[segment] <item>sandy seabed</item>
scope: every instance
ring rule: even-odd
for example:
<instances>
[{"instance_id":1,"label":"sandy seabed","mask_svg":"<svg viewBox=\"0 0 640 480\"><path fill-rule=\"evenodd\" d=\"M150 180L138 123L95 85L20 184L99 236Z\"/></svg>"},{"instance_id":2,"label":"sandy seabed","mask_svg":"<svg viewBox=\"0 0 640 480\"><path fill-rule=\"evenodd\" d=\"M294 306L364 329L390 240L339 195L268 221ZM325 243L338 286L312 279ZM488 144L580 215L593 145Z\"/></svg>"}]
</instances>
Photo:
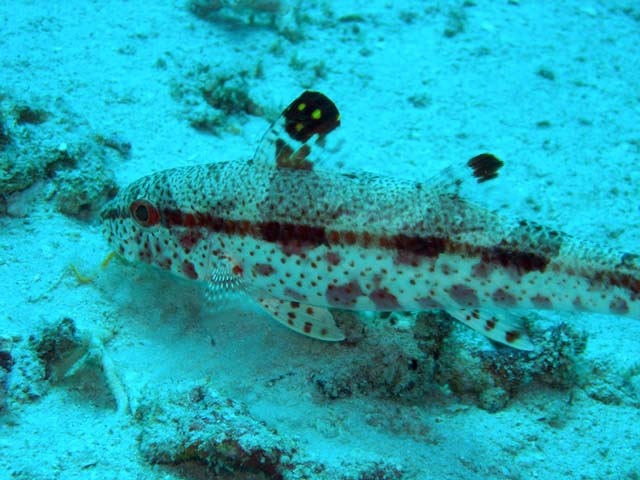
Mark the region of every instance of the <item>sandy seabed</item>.
<instances>
[{"instance_id":1,"label":"sandy seabed","mask_svg":"<svg viewBox=\"0 0 640 480\"><path fill-rule=\"evenodd\" d=\"M198 479L202 478L485 479L640 479L640 321L599 315L543 313L536 317L545 347L544 366L553 363L553 347L564 348L547 374L557 376L560 363L564 377L513 378L525 360L502 348L500 377L481 377L479 358L494 358L494 347L478 335L455 326L442 345L450 345L447 367L460 369L442 380L443 360L433 357L433 339L418 335L421 317L397 315L346 320L353 328L349 344L325 344L294 334L249 306L218 312L207 305L203 288L151 269L117 262L99 267L109 248L100 232L97 212L106 199L138 177L166 168L250 157L270 121L305 88L323 91L341 107L343 145L322 167L425 179L482 151L491 151L507 162L499 183L479 199L490 209L557 227L572 235L625 251L640 252L640 131L640 8L632 1L538 2L530 1L450 2L321 1L51 2L17 1L0 2L0 473L2 479ZM586 350L574 345L586 337Z\"/></svg>"}]
</instances>

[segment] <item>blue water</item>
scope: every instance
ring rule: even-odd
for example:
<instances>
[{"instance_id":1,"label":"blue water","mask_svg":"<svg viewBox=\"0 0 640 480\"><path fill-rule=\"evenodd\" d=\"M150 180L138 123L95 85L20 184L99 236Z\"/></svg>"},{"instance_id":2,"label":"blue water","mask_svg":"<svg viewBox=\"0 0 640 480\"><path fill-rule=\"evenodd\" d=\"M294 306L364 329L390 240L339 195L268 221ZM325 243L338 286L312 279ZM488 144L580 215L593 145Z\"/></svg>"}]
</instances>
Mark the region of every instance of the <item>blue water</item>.
<instances>
[{"instance_id":1,"label":"blue water","mask_svg":"<svg viewBox=\"0 0 640 480\"><path fill-rule=\"evenodd\" d=\"M243 300L224 310L207 303L206 286L115 259L100 266L110 249L99 228L98 211L115 192L141 177L167 168L250 158L271 121L305 89L321 90L339 106L342 121L321 168L426 180L486 150L506 161L498 183L474 194L473 201L502 215L524 217L619 251L639 252L640 110L640 7L633 1L539 2L518 1L438 2L225 0L189 2L43 2L23 0L0 3L0 479L199 479L203 478L486 479L634 479L639 477L640 327L638 320L578 313L532 312L528 320L537 348L532 355L497 347L476 333L442 319L406 314L367 314L339 319L349 341L330 345L292 333Z\"/></svg>"}]
</instances>

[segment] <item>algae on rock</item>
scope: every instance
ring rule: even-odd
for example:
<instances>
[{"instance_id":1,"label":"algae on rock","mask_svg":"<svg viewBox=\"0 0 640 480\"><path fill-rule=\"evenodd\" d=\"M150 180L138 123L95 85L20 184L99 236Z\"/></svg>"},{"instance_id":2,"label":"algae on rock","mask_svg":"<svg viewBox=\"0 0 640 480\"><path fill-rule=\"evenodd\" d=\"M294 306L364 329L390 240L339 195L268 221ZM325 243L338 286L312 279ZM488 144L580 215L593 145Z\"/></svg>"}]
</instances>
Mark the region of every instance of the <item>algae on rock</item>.
<instances>
[{"instance_id":1,"label":"algae on rock","mask_svg":"<svg viewBox=\"0 0 640 480\"><path fill-rule=\"evenodd\" d=\"M235 400L221 395L209 385L198 382L161 389L154 397L141 398L134 415L140 427L139 446L142 455L149 463L163 465L179 472L189 472L203 478L253 479L258 478L297 480L312 478L318 480L379 478L402 479L402 468L388 464L382 459L367 461L343 462L339 468L327 466L318 460L316 455L310 456L292 439L270 427L250 414L247 407Z\"/></svg>"},{"instance_id":2,"label":"algae on rock","mask_svg":"<svg viewBox=\"0 0 640 480\"><path fill-rule=\"evenodd\" d=\"M182 114L192 127L198 130L218 135L228 125L231 115L241 119L243 115L263 116L266 110L254 100L251 93L248 71L242 70L224 73L214 70L211 66L200 64L188 69L184 75L173 80L171 90L172 97L182 105Z\"/></svg>"},{"instance_id":3,"label":"algae on rock","mask_svg":"<svg viewBox=\"0 0 640 480\"><path fill-rule=\"evenodd\" d=\"M40 193L43 201L55 197L55 208L63 214L86 220L90 219L107 199L115 194L116 186L110 163L115 154L107 151L109 146L98 143L100 136L92 135L81 121L73 117L73 113L63 110L57 113L46 111L5 95L0 97L0 204L5 212L11 212L11 204L19 201L20 194L38 182L52 186L48 193ZM85 138L68 144L61 139Z\"/></svg>"},{"instance_id":4,"label":"algae on rock","mask_svg":"<svg viewBox=\"0 0 640 480\"><path fill-rule=\"evenodd\" d=\"M332 360L311 372L310 379L325 397L334 399L356 395L369 395L413 401L443 390L470 399L480 407L491 412L500 410L525 387L535 382L563 390L581 385L581 378L578 366L586 345L586 336L563 324L535 334L533 339L536 349L532 352L526 352L499 345L493 346L483 337L457 323L443 311L434 312L377 314L373 319L362 320L366 315L339 311L335 319L347 336L344 346L332 355Z\"/></svg>"}]
</instances>

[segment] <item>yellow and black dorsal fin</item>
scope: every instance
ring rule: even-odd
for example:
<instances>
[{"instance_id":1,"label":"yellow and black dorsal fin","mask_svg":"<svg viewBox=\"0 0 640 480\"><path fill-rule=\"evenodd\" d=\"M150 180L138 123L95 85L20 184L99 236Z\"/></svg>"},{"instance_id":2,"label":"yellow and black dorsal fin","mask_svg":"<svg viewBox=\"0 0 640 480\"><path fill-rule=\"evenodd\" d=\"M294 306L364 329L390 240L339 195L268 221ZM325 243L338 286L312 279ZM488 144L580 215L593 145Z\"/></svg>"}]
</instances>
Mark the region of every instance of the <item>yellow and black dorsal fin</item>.
<instances>
[{"instance_id":1,"label":"yellow and black dorsal fin","mask_svg":"<svg viewBox=\"0 0 640 480\"><path fill-rule=\"evenodd\" d=\"M325 137L340 125L340 114L334 103L322 93L313 91L305 91L289 105L269 128L263 137L253 158L259 162L274 163L279 168L311 170L316 160L311 156L313 144L322 145Z\"/></svg>"}]
</instances>

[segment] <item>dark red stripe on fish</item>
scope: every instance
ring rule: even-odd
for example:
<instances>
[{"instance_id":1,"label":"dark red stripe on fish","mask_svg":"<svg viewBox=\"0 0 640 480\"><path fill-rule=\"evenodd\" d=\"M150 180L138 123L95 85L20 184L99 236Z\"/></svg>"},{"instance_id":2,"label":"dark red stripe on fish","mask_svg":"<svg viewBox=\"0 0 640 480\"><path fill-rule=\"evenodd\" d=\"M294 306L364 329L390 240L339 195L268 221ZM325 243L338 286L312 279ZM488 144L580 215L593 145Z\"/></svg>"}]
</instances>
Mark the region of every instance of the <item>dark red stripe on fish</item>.
<instances>
[{"instance_id":1,"label":"dark red stripe on fish","mask_svg":"<svg viewBox=\"0 0 640 480\"><path fill-rule=\"evenodd\" d=\"M258 230L262 239L268 242L282 243L293 242L298 242L301 244L307 244L315 246L328 244L324 227L308 226L309 225L281 223L272 221L270 222L261 222L257 223Z\"/></svg>"},{"instance_id":2,"label":"dark red stripe on fish","mask_svg":"<svg viewBox=\"0 0 640 480\"><path fill-rule=\"evenodd\" d=\"M525 251L520 251L513 247L509 246L498 245L493 247L482 247L478 248L483 262L490 264L498 264L505 268L514 270L517 274L522 275L532 271L544 272L551 259L544 255L535 252Z\"/></svg>"},{"instance_id":3,"label":"dark red stripe on fish","mask_svg":"<svg viewBox=\"0 0 640 480\"><path fill-rule=\"evenodd\" d=\"M604 284L628 290L632 292L631 299L633 301L640 299L640 279L637 275L614 271L597 271L591 274L585 274L584 276L590 280L594 285Z\"/></svg>"},{"instance_id":4,"label":"dark red stripe on fish","mask_svg":"<svg viewBox=\"0 0 640 480\"><path fill-rule=\"evenodd\" d=\"M444 253L450 253L481 257L483 262L509 268L521 275L533 271L543 272L551 259L536 252L519 251L512 247L502 245L491 247L477 247L467 243L453 242L450 238L431 235L422 236L401 234L391 235L375 235L365 232L331 230L318 226L273 221L253 222L246 220L235 220L199 213L183 213L177 210L166 209L161 212L161 223L168 228L176 227L203 228L216 233L224 233L229 235L250 236L281 245L287 253L300 254L303 250L322 246L359 246L363 248L376 247L394 252L396 263L417 266L424 258L435 258Z\"/></svg>"},{"instance_id":5,"label":"dark red stripe on fish","mask_svg":"<svg viewBox=\"0 0 640 480\"><path fill-rule=\"evenodd\" d=\"M404 254L398 258L399 263L409 264L413 263L414 257L426 257L435 258L446 251L449 242L446 238L434 236L411 236L403 234L398 234L393 236L380 238L380 247L395 249Z\"/></svg>"},{"instance_id":6,"label":"dark red stripe on fish","mask_svg":"<svg viewBox=\"0 0 640 480\"><path fill-rule=\"evenodd\" d=\"M375 235L368 232L339 231L311 225L271 221L263 222L253 222L246 220L232 220L204 213L186 213L173 209L165 209L160 212L160 223L149 228L172 227L201 228L210 232L252 237L280 245L285 254L301 254L306 250L321 246L358 246L362 248L379 248L391 251L396 263L418 267L425 259L436 258L443 253L460 255L469 258L476 257L480 259L473 269L474 274L483 277L489 277L496 267L501 267L519 276L535 271L544 272L551 261L559 252L561 240L556 234L552 245L542 242L540 249L535 249L533 244L521 245L505 240L494 246L477 246L462 242L454 242L449 237L430 235L423 236L402 234L390 235ZM603 268L595 271L574 271L567 269L565 274L579 276L588 280L594 287L603 286L619 287L630 292L632 301L640 299L640 275ZM131 217L131 213L123 208L104 209L100 214L103 221L121 222ZM496 300L507 305L513 302L511 297L501 293ZM180 239L184 248L197 237L181 235ZM531 298L532 302L543 308L548 302L546 298ZM339 256L328 258L329 263L339 262ZM623 311L623 306L616 304L611 308ZM527 238L522 234L518 238ZM451 292L456 296L459 292Z\"/></svg>"}]
</instances>

